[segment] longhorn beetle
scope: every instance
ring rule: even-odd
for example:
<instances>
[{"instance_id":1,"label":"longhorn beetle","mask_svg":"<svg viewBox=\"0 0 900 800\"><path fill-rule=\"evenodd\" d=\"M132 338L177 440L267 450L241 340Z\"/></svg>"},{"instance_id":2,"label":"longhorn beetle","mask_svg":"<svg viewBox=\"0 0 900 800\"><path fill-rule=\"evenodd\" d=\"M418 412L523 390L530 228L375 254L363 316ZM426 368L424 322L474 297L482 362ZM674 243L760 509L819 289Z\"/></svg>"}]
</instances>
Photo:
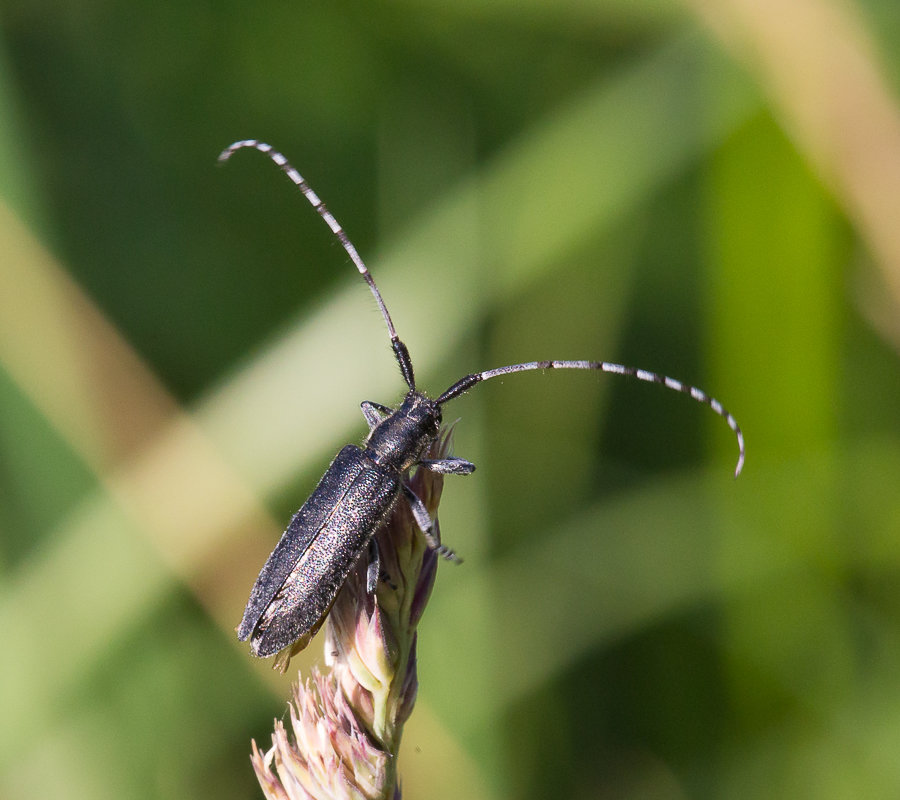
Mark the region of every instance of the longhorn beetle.
<instances>
[{"instance_id":1,"label":"longhorn beetle","mask_svg":"<svg viewBox=\"0 0 900 800\"><path fill-rule=\"evenodd\" d=\"M483 381L517 372L550 369L593 370L632 377L690 395L723 418L737 438L739 454L734 477L741 472L745 456L743 435L734 417L716 400L697 388L653 372L602 361L537 361L511 365L466 375L433 400L417 389L409 350L400 339L374 279L340 224L287 159L265 142L244 139L227 147L217 158L223 164L239 149L252 148L268 156L293 182L329 226L371 290L386 325L393 351L409 390L397 409L365 400L360 407L370 430L363 447L348 444L339 452L306 502L295 514L256 580L237 632L241 642L249 639L252 654L265 658L293 644L295 652L306 645L320 627L345 579L364 552L368 553L367 590L374 593L380 573L375 534L385 522L402 493L429 546L449 560L459 560L452 551L438 543L426 506L403 481L412 467L424 468L437 473L467 475L475 470L474 463L455 457L432 460L422 457L439 434L443 405Z\"/></svg>"}]
</instances>

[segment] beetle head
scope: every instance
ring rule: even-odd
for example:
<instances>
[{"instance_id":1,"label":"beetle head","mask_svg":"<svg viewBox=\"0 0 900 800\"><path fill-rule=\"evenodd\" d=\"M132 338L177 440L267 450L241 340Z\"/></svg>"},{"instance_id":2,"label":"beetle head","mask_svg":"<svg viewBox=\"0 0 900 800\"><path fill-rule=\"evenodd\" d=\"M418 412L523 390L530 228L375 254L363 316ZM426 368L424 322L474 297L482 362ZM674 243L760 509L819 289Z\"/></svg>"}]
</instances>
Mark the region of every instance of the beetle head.
<instances>
[{"instance_id":1,"label":"beetle head","mask_svg":"<svg viewBox=\"0 0 900 800\"><path fill-rule=\"evenodd\" d=\"M410 390L398 409L374 428L366 441L367 448L379 463L384 463L403 473L417 463L424 452L437 437L442 419L441 409L435 402L416 390Z\"/></svg>"}]
</instances>

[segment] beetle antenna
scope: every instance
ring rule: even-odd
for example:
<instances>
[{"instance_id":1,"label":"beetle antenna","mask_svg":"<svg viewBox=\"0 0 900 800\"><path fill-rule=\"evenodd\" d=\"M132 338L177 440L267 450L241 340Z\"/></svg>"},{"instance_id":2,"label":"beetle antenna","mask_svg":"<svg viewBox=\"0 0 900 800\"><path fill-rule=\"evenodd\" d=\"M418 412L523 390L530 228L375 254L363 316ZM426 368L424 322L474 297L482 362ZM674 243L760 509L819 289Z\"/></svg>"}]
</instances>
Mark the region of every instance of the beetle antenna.
<instances>
[{"instance_id":1,"label":"beetle antenna","mask_svg":"<svg viewBox=\"0 0 900 800\"><path fill-rule=\"evenodd\" d=\"M366 282L374 297L388 329L392 347L405 381L411 390L416 388L412 362L406 345L399 339L387 308L371 274L357 250L337 220L296 169L290 164L285 156L266 143L253 139L236 141L223 150L218 157L218 163L224 163L237 151L244 148L252 148L266 155L280 168L302 193L328 225Z\"/></svg>"},{"instance_id":2,"label":"beetle antenna","mask_svg":"<svg viewBox=\"0 0 900 800\"><path fill-rule=\"evenodd\" d=\"M741 473L745 459L745 448L743 434L735 418L723 407L721 403L698 388L669 377L645 370L604 361L536 361L506 366L468 375L458 381L449 388L435 401L437 405L441 405L463 394L480 382L504 375L520 372L549 369L573 369L594 370L633 377L645 382L659 384L669 389L689 395L693 399L708 406L718 415L723 418L736 437L739 450L739 455L734 473L736 477Z\"/></svg>"}]
</instances>

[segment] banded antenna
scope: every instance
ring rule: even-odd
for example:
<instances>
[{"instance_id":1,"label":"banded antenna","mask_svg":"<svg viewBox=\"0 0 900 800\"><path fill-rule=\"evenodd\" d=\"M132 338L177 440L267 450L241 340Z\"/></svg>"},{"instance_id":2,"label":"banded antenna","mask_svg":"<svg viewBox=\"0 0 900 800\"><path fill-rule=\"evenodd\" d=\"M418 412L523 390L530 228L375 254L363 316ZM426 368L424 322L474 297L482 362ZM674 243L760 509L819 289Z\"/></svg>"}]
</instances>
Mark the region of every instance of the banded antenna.
<instances>
[{"instance_id":1,"label":"banded antenna","mask_svg":"<svg viewBox=\"0 0 900 800\"><path fill-rule=\"evenodd\" d=\"M553 360L528 362L506 366L467 375L455 383L438 397L434 404L439 406L463 394L480 382L501 376L520 372L550 369L571 369L590 370L631 377L688 395L694 400L707 406L724 420L736 437L739 453L734 473L735 478L741 473L745 459L744 436L735 418L718 400L696 387L673 378L650 371L605 361L577 361ZM268 156L298 188L331 229L371 290L387 326L393 349L405 381L411 390L416 391L413 367L407 347L399 338L385 303L370 272L353 244L337 220L300 174L281 153L268 144L254 139L236 141L223 150L218 157L218 163L224 163L238 150L251 147Z\"/></svg>"},{"instance_id":2,"label":"banded antenna","mask_svg":"<svg viewBox=\"0 0 900 800\"><path fill-rule=\"evenodd\" d=\"M374 297L386 324L393 349L405 381L411 390L416 388L412 362L406 346L399 338L387 308L371 274L359 253L337 220L302 176L289 162L285 156L268 144L254 139L248 139L235 142L223 150L217 158L219 164L225 163L237 151L244 148L252 148L268 156L287 176L298 188L331 229L369 287Z\"/></svg>"},{"instance_id":3,"label":"banded antenna","mask_svg":"<svg viewBox=\"0 0 900 800\"><path fill-rule=\"evenodd\" d=\"M696 401L706 405L722 418L735 435L739 449L739 455L734 474L735 478L741 473L745 459L744 436L734 416L716 399L697 387L685 383L676 379L647 370L604 361L567 361L554 360L529 362L506 366L468 375L458 381L445 391L435 402L440 405L464 393L480 382L504 375L520 372L550 369L571 369L592 370L631 377L645 382L657 384L674 391L686 394Z\"/></svg>"}]
</instances>

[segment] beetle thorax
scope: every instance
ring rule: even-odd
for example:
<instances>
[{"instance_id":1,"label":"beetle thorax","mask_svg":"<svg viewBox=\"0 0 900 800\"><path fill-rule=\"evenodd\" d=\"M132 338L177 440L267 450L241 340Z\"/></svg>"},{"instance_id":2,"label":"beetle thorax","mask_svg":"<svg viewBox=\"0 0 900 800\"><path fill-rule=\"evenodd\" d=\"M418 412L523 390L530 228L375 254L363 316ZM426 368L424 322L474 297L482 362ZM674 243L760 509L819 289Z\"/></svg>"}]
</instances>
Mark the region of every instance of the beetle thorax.
<instances>
[{"instance_id":1,"label":"beetle thorax","mask_svg":"<svg viewBox=\"0 0 900 800\"><path fill-rule=\"evenodd\" d=\"M442 418L440 407L422 393L412 390L406 396L398 409L374 428L370 433L366 441L366 452L376 462L393 468L400 472L405 472L418 462L426 450L437 437Z\"/></svg>"}]
</instances>

